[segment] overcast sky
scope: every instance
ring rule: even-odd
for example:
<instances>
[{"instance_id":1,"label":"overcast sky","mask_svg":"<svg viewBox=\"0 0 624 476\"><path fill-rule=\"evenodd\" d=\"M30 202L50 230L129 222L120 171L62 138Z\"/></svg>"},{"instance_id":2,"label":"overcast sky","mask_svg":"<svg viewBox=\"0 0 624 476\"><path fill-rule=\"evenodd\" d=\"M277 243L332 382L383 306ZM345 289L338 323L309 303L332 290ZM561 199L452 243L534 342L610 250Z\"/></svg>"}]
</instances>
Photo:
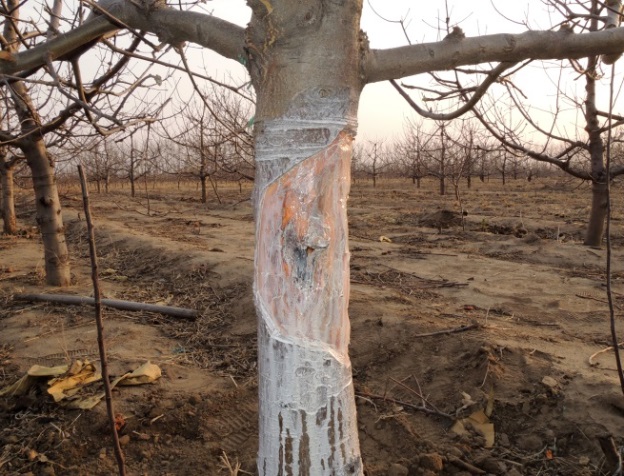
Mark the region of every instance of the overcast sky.
<instances>
[{"instance_id":1,"label":"overcast sky","mask_svg":"<svg viewBox=\"0 0 624 476\"><path fill-rule=\"evenodd\" d=\"M389 48L407 44L407 40L398 20L403 19L411 42L418 43L442 39L446 33L445 19L447 15L444 0L364 0L365 5L362 20L362 29L367 33L372 48ZM541 0L510 1L506 0L448 0L450 26L460 25L467 36L505 32L516 33L532 29L548 29L559 20L549 14ZM418 118L393 88L386 82L366 86L360 104L358 138L363 140L399 138L402 134L405 118ZM517 76L516 82L533 108L532 113L544 124L550 116L539 112L553 110L557 107L568 108L571 112L558 120L559 129L569 131L577 128L575 121L580 118L578 110L562 101L556 102L556 83L560 77L558 63L547 64L549 75L544 74L544 65L536 66ZM216 16L244 26L250 18L250 12L244 0L211 0L202 7ZM219 79L231 74L241 82L245 81L246 73L240 65L212 53L204 57L206 70ZM574 76L567 75L563 78L566 91L569 96L582 98L584 86L582 81L573 81ZM409 84L427 84L427 74L405 79L402 81ZM602 87L602 103L605 108L608 87ZM413 94L414 98L420 100L420 94ZM384 21L381 17L395 22Z\"/></svg>"}]
</instances>

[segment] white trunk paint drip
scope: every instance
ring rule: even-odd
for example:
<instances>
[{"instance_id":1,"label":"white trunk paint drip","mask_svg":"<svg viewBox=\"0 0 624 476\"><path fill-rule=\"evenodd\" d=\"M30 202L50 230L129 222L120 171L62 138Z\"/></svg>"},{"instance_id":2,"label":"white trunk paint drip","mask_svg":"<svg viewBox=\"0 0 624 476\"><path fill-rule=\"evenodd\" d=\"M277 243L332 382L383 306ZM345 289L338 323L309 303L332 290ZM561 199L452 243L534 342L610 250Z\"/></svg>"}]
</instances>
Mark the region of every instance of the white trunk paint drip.
<instances>
[{"instance_id":1,"label":"white trunk paint drip","mask_svg":"<svg viewBox=\"0 0 624 476\"><path fill-rule=\"evenodd\" d=\"M256 150L259 169L256 262L254 292L259 320L260 426L259 473L264 476L289 475L363 475L358 441L356 415L348 347L350 329L347 311L349 291L349 258L347 238L346 201L350 182L351 130L355 120L347 115L349 98L344 91L334 92L318 89L296 98L287 116L258 126Z\"/></svg>"}]
</instances>

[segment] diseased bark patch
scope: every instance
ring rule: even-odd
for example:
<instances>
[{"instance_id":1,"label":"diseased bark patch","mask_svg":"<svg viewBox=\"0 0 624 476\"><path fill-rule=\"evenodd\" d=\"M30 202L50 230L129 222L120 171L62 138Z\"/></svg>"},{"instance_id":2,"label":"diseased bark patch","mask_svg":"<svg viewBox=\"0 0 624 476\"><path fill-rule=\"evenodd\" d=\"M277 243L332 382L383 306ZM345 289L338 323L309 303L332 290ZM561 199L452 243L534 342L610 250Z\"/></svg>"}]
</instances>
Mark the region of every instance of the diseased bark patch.
<instances>
[{"instance_id":1,"label":"diseased bark patch","mask_svg":"<svg viewBox=\"0 0 624 476\"><path fill-rule=\"evenodd\" d=\"M340 133L327 148L298 164L278 179L267 186L261 199L263 214L258 218L257 245L256 288L262 304L277 330L285 336L302 336L333 346L341 355L346 355L350 329L347 312L349 285L346 210L346 201L349 184L349 160L352 138L348 133Z\"/></svg>"}]
</instances>

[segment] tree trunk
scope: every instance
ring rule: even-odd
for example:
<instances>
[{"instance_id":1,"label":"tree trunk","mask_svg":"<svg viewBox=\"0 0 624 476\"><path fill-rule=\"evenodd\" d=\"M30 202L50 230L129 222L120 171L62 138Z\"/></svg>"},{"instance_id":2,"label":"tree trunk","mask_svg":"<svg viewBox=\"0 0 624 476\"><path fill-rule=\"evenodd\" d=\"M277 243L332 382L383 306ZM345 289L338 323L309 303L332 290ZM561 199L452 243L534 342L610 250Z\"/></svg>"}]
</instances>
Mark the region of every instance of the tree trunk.
<instances>
[{"instance_id":1,"label":"tree trunk","mask_svg":"<svg viewBox=\"0 0 624 476\"><path fill-rule=\"evenodd\" d=\"M38 131L33 133L38 127L41 122L28 90L23 81L15 81L8 84L12 102L20 122L23 138L16 143L25 155L26 161L31 171L36 203L36 219L41 233L44 250L45 274L47 285L64 287L70 285L70 276L69 257L65 237L59 197L55 177L53 160L48 154L45 144ZM8 46L9 51L16 52L20 43L14 27L19 17L19 2L15 0L9 0L9 8L12 13L13 21L4 23L4 40Z\"/></svg>"},{"instance_id":2,"label":"tree trunk","mask_svg":"<svg viewBox=\"0 0 624 476\"><path fill-rule=\"evenodd\" d=\"M26 158L27 163L31 170L36 202L36 218L42 237L44 249L46 283L49 285L65 287L70 285L70 275L69 256L64 233L64 228L53 163L47 152L45 145L41 139L31 139L26 142L22 149Z\"/></svg>"},{"instance_id":3,"label":"tree trunk","mask_svg":"<svg viewBox=\"0 0 624 476\"><path fill-rule=\"evenodd\" d=\"M135 176L136 172L136 160L134 156L135 152L133 144L133 136L131 139L131 148L130 155L129 172L128 177L130 182L131 188L131 197L135 197L136 192L136 188L135 184L136 178Z\"/></svg>"},{"instance_id":4,"label":"tree trunk","mask_svg":"<svg viewBox=\"0 0 624 476\"><path fill-rule=\"evenodd\" d=\"M350 327L347 313L349 292L349 260L346 206L350 180L350 163L359 96L361 91L359 18L361 13L361 0L315 3L301 14L300 3L281 0L273 0L274 15L266 15L266 2L250 1L254 12L248 33L251 51L264 51L250 69L258 97L255 128L257 171L254 196L256 203L256 242L254 294L259 321L259 406L260 439L258 467L260 476L293 475L323 476L338 475L362 475L354 394L348 350ZM287 37L287 42L275 39L276 31Z\"/></svg>"},{"instance_id":5,"label":"tree trunk","mask_svg":"<svg viewBox=\"0 0 624 476\"><path fill-rule=\"evenodd\" d=\"M443 124L440 129L440 142L441 146L439 168L439 192L442 197L446 194L446 188L445 177L446 173L445 166L446 155L445 138L445 129Z\"/></svg>"},{"instance_id":6,"label":"tree trunk","mask_svg":"<svg viewBox=\"0 0 624 476\"><path fill-rule=\"evenodd\" d=\"M602 245L605 221L607 212L607 186L606 182L593 181L592 184L592 205L584 244L588 246L599 247Z\"/></svg>"},{"instance_id":7,"label":"tree trunk","mask_svg":"<svg viewBox=\"0 0 624 476\"><path fill-rule=\"evenodd\" d=\"M206 203L207 201L207 177L203 174L201 177L200 175L201 193L201 203Z\"/></svg>"},{"instance_id":8,"label":"tree trunk","mask_svg":"<svg viewBox=\"0 0 624 476\"><path fill-rule=\"evenodd\" d=\"M602 243L607 212L607 176L604 161L604 144L600 132L600 127L596 105L595 77L598 59L597 57L589 57L586 75L586 91L585 110L586 128L589 138L589 148L592 183L592 204L584 244L588 246L600 247ZM597 5L593 4L594 10Z\"/></svg>"},{"instance_id":9,"label":"tree trunk","mask_svg":"<svg viewBox=\"0 0 624 476\"><path fill-rule=\"evenodd\" d=\"M2 209L1 213L3 220L3 233L9 235L13 235L17 234L17 223L14 205L14 191L13 168L7 164L2 160L0 160L0 169L2 193Z\"/></svg>"}]
</instances>

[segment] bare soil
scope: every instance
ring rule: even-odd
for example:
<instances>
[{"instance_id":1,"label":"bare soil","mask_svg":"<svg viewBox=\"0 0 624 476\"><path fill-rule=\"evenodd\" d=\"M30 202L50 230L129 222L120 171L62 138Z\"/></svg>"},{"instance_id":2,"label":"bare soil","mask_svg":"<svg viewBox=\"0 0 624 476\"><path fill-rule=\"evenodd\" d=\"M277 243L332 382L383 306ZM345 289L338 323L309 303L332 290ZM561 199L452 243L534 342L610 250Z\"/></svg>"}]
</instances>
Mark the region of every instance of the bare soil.
<instances>
[{"instance_id":1,"label":"bare soil","mask_svg":"<svg viewBox=\"0 0 624 476\"><path fill-rule=\"evenodd\" d=\"M454 196L439 197L434 181L418 189L409 182L356 183L351 190L350 209L352 356L365 472L368 476L429 475L609 475L599 438L612 436L617 447L624 445L624 403L611 350L588 358L611 345L606 290L606 250L584 247L582 239L590 202L589 186L558 180L507 183L475 183L461 194L461 208ZM123 416L122 440L129 475L212 475L255 474L257 435L256 319L251 294L254 233L249 187L220 185L220 203L199 204L195 184L155 184L135 200L128 197L128 187L91 195L104 297L188 307L201 311L197 319L185 320L154 314L105 309L105 328L111 371L116 376L148 360L161 366L164 376L154 384L114 390L116 412ZM24 190L17 203L22 233L17 237L0 236L0 389L18 379L32 364L54 365L82 357L99 364L92 308L23 302L14 298L18 292L62 292L43 285L41 242L34 228L34 205ZM18 398L0 398L0 475L108 475L117 473L102 403L91 411L69 410L56 405L39 390ZM67 293L92 295L84 213L76 187L63 187L63 204L75 284ZM616 188L613 223L613 294L619 334L624 334L621 316L624 303L624 235L621 191ZM472 425L461 436L450 430L455 420L483 411L494 426L494 445L487 448L487 434Z\"/></svg>"}]
</instances>

